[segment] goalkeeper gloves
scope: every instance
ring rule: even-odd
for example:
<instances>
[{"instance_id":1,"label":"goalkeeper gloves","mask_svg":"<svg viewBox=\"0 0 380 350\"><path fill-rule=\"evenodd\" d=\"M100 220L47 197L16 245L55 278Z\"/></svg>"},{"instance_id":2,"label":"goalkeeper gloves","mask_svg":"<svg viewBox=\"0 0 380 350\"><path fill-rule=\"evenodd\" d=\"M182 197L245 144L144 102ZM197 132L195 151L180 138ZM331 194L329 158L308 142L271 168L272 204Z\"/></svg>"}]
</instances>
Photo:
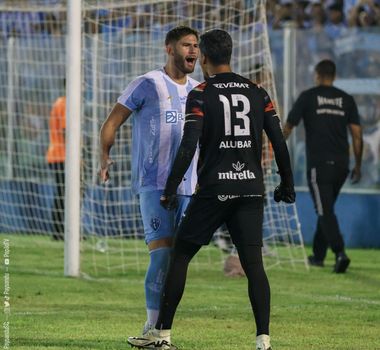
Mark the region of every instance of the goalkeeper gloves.
<instances>
[{"instance_id":1,"label":"goalkeeper gloves","mask_svg":"<svg viewBox=\"0 0 380 350\"><path fill-rule=\"evenodd\" d=\"M294 203L295 201L296 195L294 190L294 186L289 186L281 182L280 185L275 188L274 193L274 199L277 203L278 202L282 201L286 203Z\"/></svg>"},{"instance_id":2,"label":"goalkeeper gloves","mask_svg":"<svg viewBox=\"0 0 380 350\"><path fill-rule=\"evenodd\" d=\"M167 210L173 210L177 208L178 206L178 201L177 196L176 194L172 194L168 195L164 193L160 198L160 202L161 206L165 208Z\"/></svg>"},{"instance_id":3,"label":"goalkeeper gloves","mask_svg":"<svg viewBox=\"0 0 380 350\"><path fill-rule=\"evenodd\" d=\"M286 203L294 203L295 201L296 195L294 189L293 176L291 170L289 170L283 173L280 173L281 179L281 183L275 188L274 193L274 199L277 203L278 202L282 201Z\"/></svg>"}]
</instances>

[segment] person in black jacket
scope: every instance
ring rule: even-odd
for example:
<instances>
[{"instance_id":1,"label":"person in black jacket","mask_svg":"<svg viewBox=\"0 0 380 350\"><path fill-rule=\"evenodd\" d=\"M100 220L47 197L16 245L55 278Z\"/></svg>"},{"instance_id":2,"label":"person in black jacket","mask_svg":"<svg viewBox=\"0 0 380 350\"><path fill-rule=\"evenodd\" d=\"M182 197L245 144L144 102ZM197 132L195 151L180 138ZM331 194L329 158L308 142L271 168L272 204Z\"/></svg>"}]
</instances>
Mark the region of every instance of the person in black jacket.
<instances>
[{"instance_id":1,"label":"person in black jacket","mask_svg":"<svg viewBox=\"0 0 380 350\"><path fill-rule=\"evenodd\" d=\"M336 256L336 260L333 271L337 273L344 273L351 262L345 252L343 239L334 210L334 205L349 172L349 146L347 129L351 131L353 149L355 157L355 165L351 173L351 183L357 183L361 176L362 144L362 133L357 106L352 96L333 86L336 69L334 62L330 60L323 60L315 66L315 74L316 86L301 93L289 114L283 131L286 139L294 128L303 119L306 135L307 179L318 217L317 225L313 243L313 255L309 256L309 261L311 265L323 267L329 245Z\"/></svg>"},{"instance_id":2,"label":"person in black jacket","mask_svg":"<svg viewBox=\"0 0 380 350\"><path fill-rule=\"evenodd\" d=\"M170 174L167 180L161 203L169 211L177 206L177 188L182 181L199 142L200 152L198 167L198 187L190 202L177 233L169 269L163 293L158 321L155 328L142 338L128 338L128 343L139 348L152 349L175 349L170 340L170 332L175 313L184 290L188 265L201 246L209 243L215 230L225 223L238 252L242 266L248 279L248 292L256 324L256 349L271 350L269 334L270 296L270 287L263 265L261 248L262 244L263 202L264 185L261 166L262 144L262 134L264 129L272 143L281 179L280 185L275 189L274 199L278 202L294 203L295 199L293 180L288 150L281 129L280 120L266 91L249 80L231 71L230 64L232 49L232 40L229 34L222 30L212 30L205 33L200 37L201 65L206 81L192 90L187 98L184 134Z\"/></svg>"}]
</instances>

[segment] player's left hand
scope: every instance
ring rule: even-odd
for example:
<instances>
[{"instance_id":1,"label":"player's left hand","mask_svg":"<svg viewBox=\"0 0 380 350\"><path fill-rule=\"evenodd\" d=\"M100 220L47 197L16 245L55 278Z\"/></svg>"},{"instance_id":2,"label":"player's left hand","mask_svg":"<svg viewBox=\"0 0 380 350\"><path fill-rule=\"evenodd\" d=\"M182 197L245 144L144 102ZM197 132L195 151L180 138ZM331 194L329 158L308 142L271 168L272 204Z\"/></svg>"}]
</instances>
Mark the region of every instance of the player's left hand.
<instances>
[{"instance_id":1,"label":"player's left hand","mask_svg":"<svg viewBox=\"0 0 380 350\"><path fill-rule=\"evenodd\" d=\"M274 193L274 199L277 203L278 202L282 201L286 203L294 203L295 201L296 195L294 190L294 186L286 185L282 182L281 181L280 185L275 188Z\"/></svg>"},{"instance_id":2,"label":"player's left hand","mask_svg":"<svg viewBox=\"0 0 380 350\"><path fill-rule=\"evenodd\" d=\"M177 208L178 206L178 202L177 195L175 194L167 195L163 194L160 198L160 202L161 206L165 208L167 210L173 210Z\"/></svg>"}]
</instances>

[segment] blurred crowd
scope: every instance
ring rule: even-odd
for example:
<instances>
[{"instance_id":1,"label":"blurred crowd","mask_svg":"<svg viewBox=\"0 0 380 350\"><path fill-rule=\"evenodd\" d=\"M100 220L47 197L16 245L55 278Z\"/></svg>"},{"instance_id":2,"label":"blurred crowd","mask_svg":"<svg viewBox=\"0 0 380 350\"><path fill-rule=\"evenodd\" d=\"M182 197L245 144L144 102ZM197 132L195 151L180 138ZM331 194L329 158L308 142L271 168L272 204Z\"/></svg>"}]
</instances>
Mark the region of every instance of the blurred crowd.
<instances>
[{"instance_id":1,"label":"blurred crowd","mask_svg":"<svg viewBox=\"0 0 380 350\"><path fill-rule=\"evenodd\" d=\"M267 13L269 25L274 29L278 29L283 28L286 23L290 21L295 22L297 27L301 29L308 29L312 28L317 29L325 28L330 37L336 37L348 27L363 27L380 26L380 0L297 0L299 1L283 0L277 1L273 0L269 0L268 3Z\"/></svg>"},{"instance_id":2,"label":"blurred crowd","mask_svg":"<svg viewBox=\"0 0 380 350\"><path fill-rule=\"evenodd\" d=\"M85 14L86 21L85 30L89 32L96 32L100 33L117 30L156 25L157 24L164 25L171 22L171 17L178 13L179 6L182 18L200 17L199 14L203 12L222 21L228 17L234 16L233 21L238 25L243 25L252 18L251 12L256 0L208 0L197 2L184 1L162 2L158 1L152 4L122 7L116 7L112 10L104 9L88 10ZM269 28L281 29L290 21L296 24L297 28L323 30L332 38L340 36L349 27L373 27L380 26L380 0L267 0L267 20ZM10 11L11 3L6 0L0 0L0 32L3 37L15 36L23 34L64 34L66 30L66 13L60 6L67 2L63 0L39 0L29 1L28 5L42 6L49 5L56 10L52 12L26 11ZM147 15L161 13L160 19L157 15L157 23L152 22ZM242 19L239 13L247 8L246 16ZM219 10L207 12L211 8ZM197 23L192 24L197 28ZM87 0L86 4L92 1Z\"/></svg>"}]
</instances>

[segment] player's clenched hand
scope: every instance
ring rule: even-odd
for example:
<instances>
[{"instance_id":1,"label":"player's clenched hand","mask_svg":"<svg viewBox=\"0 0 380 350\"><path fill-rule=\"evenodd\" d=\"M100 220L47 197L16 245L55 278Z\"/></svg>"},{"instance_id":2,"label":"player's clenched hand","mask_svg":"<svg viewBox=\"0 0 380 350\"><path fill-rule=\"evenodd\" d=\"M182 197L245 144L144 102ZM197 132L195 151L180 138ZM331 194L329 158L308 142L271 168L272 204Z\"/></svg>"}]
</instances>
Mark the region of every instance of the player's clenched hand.
<instances>
[{"instance_id":1,"label":"player's clenched hand","mask_svg":"<svg viewBox=\"0 0 380 350\"><path fill-rule=\"evenodd\" d=\"M296 196L293 185L287 185L282 182L281 181L280 185L275 188L274 193L274 199L277 203L278 202L282 201L286 203L294 203L295 201Z\"/></svg>"},{"instance_id":2,"label":"player's clenched hand","mask_svg":"<svg viewBox=\"0 0 380 350\"><path fill-rule=\"evenodd\" d=\"M99 173L101 179L103 183L106 183L109 179L109 169L113 162L110 158L106 158L101 161L101 165Z\"/></svg>"},{"instance_id":3,"label":"player's clenched hand","mask_svg":"<svg viewBox=\"0 0 380 350\"><path fill-rule=\"evenodd\" d=\"M163 194L160 198L160 202L161 206L165 208L167 210L173 210L177 208L178 206L178 202L177 195L175 194L167 195Z\"/></svg>"}]
</instances>

